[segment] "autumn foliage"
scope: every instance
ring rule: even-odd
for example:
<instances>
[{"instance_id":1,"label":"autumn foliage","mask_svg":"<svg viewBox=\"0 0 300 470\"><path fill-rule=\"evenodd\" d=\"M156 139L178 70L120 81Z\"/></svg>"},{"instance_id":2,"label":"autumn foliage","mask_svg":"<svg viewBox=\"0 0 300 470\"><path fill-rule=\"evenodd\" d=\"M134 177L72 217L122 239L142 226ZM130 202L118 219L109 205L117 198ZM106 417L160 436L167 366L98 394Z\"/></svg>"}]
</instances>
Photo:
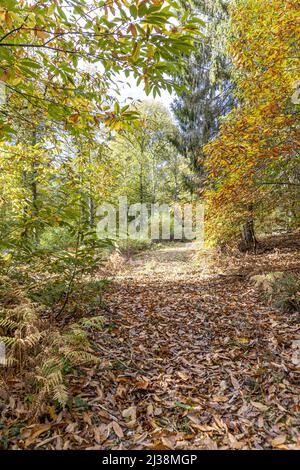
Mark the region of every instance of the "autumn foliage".
<instances>
[{"instance_id":1,"label":"autumn foliage","mask_svg":"<svg viewBox=\"0 0 300 470\"><path fill-rule=\"evenodd\" d=\"M293 184L293 177L299 155L299 102L297 88L299 77L299 47L298 40L300 31L299 18L299 1L273 0L247 0L235 2L232 6L231 17L231 39L229 43L229 50L235 70L237 105L222 122L219 134L205 149L208 158L207 165L210 176L210 183L206 193L208 202L209 231L212 238L218 242L236 238L244 221L253 216L263 217L284 201L283 186L286 191L294 190L292 196L296 198L296 188Z\"/></svg>"}]
</instances>

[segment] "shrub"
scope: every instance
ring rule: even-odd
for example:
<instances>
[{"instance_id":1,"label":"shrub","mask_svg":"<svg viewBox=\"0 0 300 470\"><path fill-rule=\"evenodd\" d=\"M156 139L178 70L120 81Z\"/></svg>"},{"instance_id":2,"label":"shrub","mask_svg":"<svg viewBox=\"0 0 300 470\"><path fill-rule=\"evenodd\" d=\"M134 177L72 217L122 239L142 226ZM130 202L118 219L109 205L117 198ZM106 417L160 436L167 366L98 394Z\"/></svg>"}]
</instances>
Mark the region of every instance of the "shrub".
<instances>
[{"instance_id":1,"label":"shrub","mask_svg":"<svg viewBox=\"0 0 300 470\"><path fill-rule=\"evenodd\" d=\"M297 277L292 275L282 277L284 278L279 279L274 282L271 297L272 304L277 308L285 312L300 312L300 276Z\"/></svg>"},{"instance_id":2,"label":"shrub","mask_svg":"<svg viewBox=\"0 0 300 470\"><path fill-rule=\"evenodd\" d=\"M30 301L20 290L18 297L19 304L0 307L0 341L6 345L6 366L5 371L2 375L2 382L5 383L5 376L11 372L18 371L24 377L25 391L33 394L33 407L34 413L39 413L42 409L42 403L51 398L61 406L65 406L69 397L66 381L66 376L72 368L83 363L97 363L98 359L93 352L88 337L88 330L93 329L101 329L103 325L103 318L99 316L88 318L84 318L63 328L54 324L49 319L41 318L41 306Z\"/></svg>"},{"instance_id":3,"label":"shrub","mask_svg":"<svg viewBox=\"0 0 300 470\"><path fill-rule=\"evenodd\" d=\"M42 248L46 248L50 250L56 250L65 249L69 246L74 242L74 235L72 235L67 227L47 227L43 232L40 237L39 243Z\"/></svg>"},{"instance_id":4,"label":"shrub","mask_svg":"<svg viewBox=\"0 0 300 470\"><path fill-rule=\"evenodd\" d=\"M272 273L254 276L250 279L255 283L256 287L262 291L268 302L270 302L274 308L276 308L284 312L300 311L300 276L291 275L287 275L283 272L270 272Z\"/></svg>"}]
</instances>

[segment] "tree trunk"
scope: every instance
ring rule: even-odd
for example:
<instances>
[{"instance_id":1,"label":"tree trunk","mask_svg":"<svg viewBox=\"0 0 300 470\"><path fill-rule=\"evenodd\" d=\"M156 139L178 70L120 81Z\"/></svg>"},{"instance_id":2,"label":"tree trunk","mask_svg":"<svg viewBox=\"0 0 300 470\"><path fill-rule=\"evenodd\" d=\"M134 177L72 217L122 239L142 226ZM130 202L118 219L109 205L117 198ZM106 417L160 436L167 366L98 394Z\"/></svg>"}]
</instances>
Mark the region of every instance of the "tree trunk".
<instances>
[{"instance_id":1,"label":"tree trunk","mask_svg":"<svg viewBox=\"0 0 300 470\"><path fill-rule=\"evenodd\" d=\"M34 224L32 233L33 237L34 244L38 244L38 225L37 221L39 213L38 204L38 199L37 176L37 164L34 159L32 162L31 169L32 167L31 176L31 194L32 200L31 198L32 206L32 214L35 220L35 224ZM32 137L32 145L34 146L37 142L37 136L36 131L34 131Z\"/></svg>"},{"instance_id":2,"label":"tree trunk","mask_svg":"<svg viewBox=\"0 0 300 470\"><path fill-rule=\"evenodd\" d=\"M253 207L249 205L249 211L250 215L249 215L248 219L242 228L242 247L243 251L251 251L256 252L257 244L258 243L255 234L254 226L253 211Z\"/></svg>"},{"instance_id":3,"label":"tree trunk","mask_svg":"<svg viewBox=\"0 0 300 470\"><path fill-rule=\"evenodd\" d=\"M143 204L144 200L144 195L143 178L143 165L144 164L140 163L140 172L139 176L140 182L140 203Z\"/></svg>"},{"instance_id":4,"label":"tree trunk","mask_svg":"<svg viewBox=\"0 0 300 470\"><path fill-rule=\"evenodd\" d=\"M92 197L90 195L89 198L89 213L90 211L89 217L89 221L90 227L93 227L94 225L94 202Z\"/></svg>"}]
</instances>

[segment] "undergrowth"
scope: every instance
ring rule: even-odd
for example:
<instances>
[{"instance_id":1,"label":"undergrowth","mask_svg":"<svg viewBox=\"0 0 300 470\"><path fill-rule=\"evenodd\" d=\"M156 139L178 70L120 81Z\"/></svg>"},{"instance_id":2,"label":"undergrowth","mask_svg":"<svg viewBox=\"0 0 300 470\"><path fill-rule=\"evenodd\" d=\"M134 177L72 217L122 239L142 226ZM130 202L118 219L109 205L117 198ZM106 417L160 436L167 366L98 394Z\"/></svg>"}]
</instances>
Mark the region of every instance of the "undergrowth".
<instances>
[{"instance_id":1,"label":"undergrowth","mask_svg":"<svg viewBox=\"0 0 300 470\"><path fill-rule=\"evenodd\" d=\"M277 280L273 283L272 290L270 297L272 304L277 308L284 312L300 312L300 276L287 275Z\"/></svg>"},{"instance_id":2,"label":"undergrowth","mask_svg":"<svg viewBox=\"0 0 300 470\"><path fill-rule=\"evenodd\" d=\"M22 380L24 395L31 396L31 413L35 416L42 413L43 409L50 400L62 408L66 405L70 397L70 392L67 385L68 381L68 374L76 367L83 364L99 363L99 358L93 350L89 338L90 332L103 327L104 319L99 313L102 305L102 294L107 284L107 280L95 280L90 277L80 277L72 287L72 292L68 292L69 286L68 279L56 276L51 277L45 273L33 273L27 269L20 269L16 271L10 270L0 276L0 344L5 345L5 365L0 365L0 387L8 390L11 377ZM66 306L62 315L58 317L62 305ZM67 294L69 302L65 305L65 301Z\"/></svg>"}]
</instances>

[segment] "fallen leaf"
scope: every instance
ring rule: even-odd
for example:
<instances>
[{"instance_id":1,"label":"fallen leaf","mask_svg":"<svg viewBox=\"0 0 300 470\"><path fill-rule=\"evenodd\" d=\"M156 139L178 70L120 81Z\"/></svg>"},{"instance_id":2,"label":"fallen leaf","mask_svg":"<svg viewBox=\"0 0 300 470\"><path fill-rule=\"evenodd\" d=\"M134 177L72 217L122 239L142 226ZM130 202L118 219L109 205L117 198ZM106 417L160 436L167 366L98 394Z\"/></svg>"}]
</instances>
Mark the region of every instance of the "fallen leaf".
<instances>
[{"instance_id":1,"label":"fallen leaf","mask_svg":"<svg viewBox=\"0 0 300 470\"><path fill-rule=\"evenodd\" d=\"M286 436L284 435L280 435L276 437L277 438L272 439L271 444L273 447L276 447L285 443L286 441Z\"/></svg>"},{"instance_id":2,"label":"fallen leaf","mask_svg":"<svg viewBox=\"0 0 300 470\"><path fill-rule=\"evenodd\" d=\"M123 430L122 429L120 425L115 421L112 422L112 427L115 433L119 438L123 438L124 436Z\"/></svg>"},{"instance_id":3,"label":"fallen leaf","mask_svg":"<svg viewBox=\"0 0 300 470\"><path fill-rule=\"evenodd\" d=\"M175 447L173 442L169 439L165 437L164 438L163 436L161 440L164 446L170 449L174 449L174 447Z\"/></svg>"},{"instance_id":4,"label":"fallen leaf","mask_svg":"<svg viewBox=\"0 0 300 470\"><path fill-rule=\"evenodd\" d=\"M25 443L25 447L29 447L39 436L48 431L51 429L51 424L41 424L43 425L35 426L33 429L30 435L26 440Z\"/></svg>"},{"instance_id":5,"label":"fallen leaf","mask_svg":"<svg viewBox=\"0 0 300 470\"><path fill-rule=\"evenodd\" d=\"M268 406L265 405L259 402L251 401L251 404L256 408L261 411L267 411L269 409Z\"/></svg>"},{"instance_id":6,"label":"fallen leaf","mask_svg":"<svg viewBox=\"0 0 300 470\"><path fill-rule=\"evenodd\" d=\"M125 418L130 418L130 421L136 421L136 406L132 406L128 408L124 410L123 409L122 416Z\"/></svg>"}]
</instances>

